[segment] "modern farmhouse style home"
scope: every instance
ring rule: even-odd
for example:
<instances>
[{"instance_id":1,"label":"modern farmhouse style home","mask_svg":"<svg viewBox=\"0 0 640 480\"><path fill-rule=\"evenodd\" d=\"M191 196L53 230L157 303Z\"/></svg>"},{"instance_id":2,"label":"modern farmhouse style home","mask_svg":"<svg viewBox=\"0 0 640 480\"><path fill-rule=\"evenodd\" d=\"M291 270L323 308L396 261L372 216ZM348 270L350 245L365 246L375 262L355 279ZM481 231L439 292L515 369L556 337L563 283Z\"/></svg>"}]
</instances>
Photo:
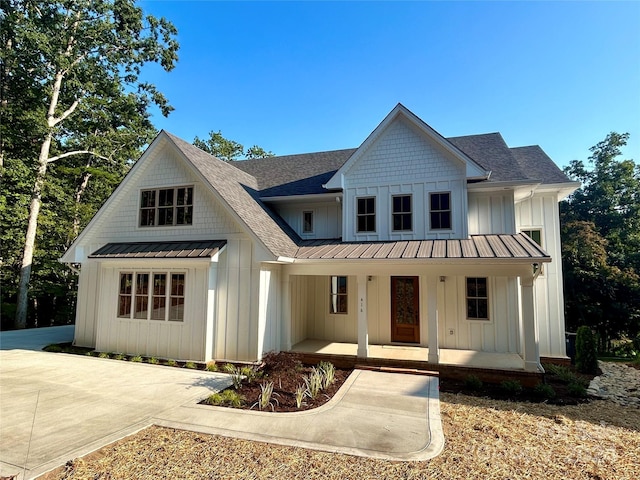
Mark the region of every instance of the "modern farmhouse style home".
<instances>
[{"instance_id":1,"label":"modern farmhouse style home","mask_svg":"<svg viewBox=\"0 0 640 480\"><path fill-rule=\"evenodd\" d=\"M577 188L538 146L509 148L499 133L445 138L399 103L358 148L226 163L162 130L60 261L81 265L74 344L106 351L199 361L215 359L256 361L269 351L294 351L422 360L430 363L541 371L540 357L566 358L558 202Z\"/></svg>"}]
</instances>

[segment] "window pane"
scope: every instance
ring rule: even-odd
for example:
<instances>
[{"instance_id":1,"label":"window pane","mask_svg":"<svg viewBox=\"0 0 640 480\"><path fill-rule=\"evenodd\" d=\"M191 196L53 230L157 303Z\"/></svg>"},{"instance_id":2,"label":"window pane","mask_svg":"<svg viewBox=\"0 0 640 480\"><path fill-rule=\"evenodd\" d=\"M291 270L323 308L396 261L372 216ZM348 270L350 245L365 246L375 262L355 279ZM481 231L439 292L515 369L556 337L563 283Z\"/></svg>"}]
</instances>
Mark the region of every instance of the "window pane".
<instances>
[{"instance_id":1,"label":"window pane","mask_svg":"<svg viewBox=\"0 0 640 480\"><path fill-rule=\"evenodd\" d=\"M142 209L141 211L140 224L142 226L152 226L154 225L155 215L155 209Z\"/></svg>"},{"instance_id":2,"label":"window pane","mask_svg":"<svg viewBox=\"0 0 640 480\"><path fill-rule=\"evenodd\" d=\"M143 191L141 195L142 195L141 202L141 207L145 208L146 207L155 207L155 197L156 191Z\"/></svg>"},{"instance_id":3,"label":"window pane","mask_svg":"<svg viewBox=\"0 0 640 480\"><path fill-rule=\"evenodd\" d=\"M147 273L139 273L138 275L137 273L136 284L136 294L147 294L149 290L148 291L149 285L148 286L149 280L149 274Z\"/></svg>"},{"instance_id":4,"label":"window pane","mask_svg":"<svg viewBox=\"0 0 640 480\"><path fill-rule=\"evenodd\" d=\"M153 309L151 313L151 319L156 320L165 320L166 314L166 297L162 296L158 297L154 296L153 299Z\"/></svg>"},{"instance_id":5,"label":"window pane","mask_svg":"<svg viewBox=\"0 0 640 480\"><path fill-rule=\"evenodd\" d=\"M159 206L171 206L175 203L173 203L174 190L172 189L164 189L159 191Z\"/></svg>"},{"instance_id":6,"label":"window pane","mask_svg":"<svg viewBox=\"0 0 640 480\"><path fill-rule=\"evenodd\" d=\"M171 305L169 319L171 321L183 321L184 317L184 297L179 297L175 298L171 297Z\"/></svg>"},{"instance_id":7,"label":"window pane","mask_svg":"<svg viewBox=\"0 0 640 480\"><path fill-rule=\"evenodd\" d=\"M119 295L118 317L129 318L131 311L131 295Z\"/></svg>"},{"instance_id":8,"label":"window pane","mask_svg":"<svg viewBox=\"0 0 640 480\"><path fill-rule=\"evenodd\" d=\"M184 292L185 274L172 274L171 283L171 296L184 296Z\"/></svg>"},{"instance_id":9,"label":"window pane","mask_svg":"<svg viewBox=\"0 0 640 480\"><path fill-rule=\"evenodd\" d=\"M163 208L158 208L158 225L173 225L173 207L165 207Z\"/></svg>"},{"instance_id":10,"label":"window pane","mask_svg":"<svg viewBox=\"0 0 640 480\"><path fill-rule=\"evenodd\" d=\"M141 296L143 295L136 295L135 300L135 309L134 318L139 319L148 319L148 295Z\"/></svg>"},{"instance_id":11,"label":"window pane","mask_svg":"<svg viewBox=\"0 0 640 480\"><path fill-rule=\"evenodd\" d=\"M120 277L120 293L123 294L131 294L132 292L132 287L133 275L129 273L125 273L127 274L121 274Z\"/></svg>"},{"instance_id":12,"label":"window pane","mask_svg":"<svg viewBox=\"0 0 640 480\"><path fill-rule=\"evenodd\" d=\"M188 188L181 188L177 189L177 198L176 205L192 205L192 190L194 190L190 187Z\"/></svg>"}]
</instances>

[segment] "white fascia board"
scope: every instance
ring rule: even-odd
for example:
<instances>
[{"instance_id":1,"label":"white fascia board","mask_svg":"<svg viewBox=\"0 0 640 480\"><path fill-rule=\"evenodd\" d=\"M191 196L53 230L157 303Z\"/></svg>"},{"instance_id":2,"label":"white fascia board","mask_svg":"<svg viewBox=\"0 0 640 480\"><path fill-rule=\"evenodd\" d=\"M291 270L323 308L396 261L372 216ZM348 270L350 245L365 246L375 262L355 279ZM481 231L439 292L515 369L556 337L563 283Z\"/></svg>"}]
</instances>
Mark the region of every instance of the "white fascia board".
<instances>
[{"instance_id":1,"label":"white fascia board","mask_svg":"<svg viewBox=\"0 0 640 480\"><path fill-rule=\"evenodd\" d=\"M577 181L572 182L553 184L543 184L538 188L538 192L544 193L549 192L549 193L553 192L557 193L558 197L558 202L564 199L581 187L581 183Z\"/></svg>"},{"instance_id":2,"label":"white fascia board","mask_svg":"<svg viewBox=\"0 0 640 480\"><path fill-rule=\"evenodd\" d=\"M100 217L110 208L111 204L115 202L120 193L135 174L147 160L159 147L162 142L169 140L163 129L151 143L127 173L124 178L112 193L87 225L59 260L62 263L76 263L80 262L76 258L72 258L72 253L99 221Z\"/></svg>"},{"instance_id":3,"label":"white fascia board","mask_svg":"<svg viewBox=\"0 0 640 480\"><path fill-rule=\"evenodd\" d=\"M541 183L539 180L525 180L521 181L501 181L489 182L467 183L467 191L490 191L513 190L524 188L536 189Z\"/></svg>"},{"instance_id":4,"label":"white fascia board","mask_svg":"<svg viewBox=\"0 0 640 480\"><path fill-rule=\"evenodd\" d=\"M338 191L331 193L314 194L302 195L277 196L269 197L261 197L260 199L265 203L302 203L335 201L336 196L342 198L344 192Z\"/></svg>"}]
</instances>

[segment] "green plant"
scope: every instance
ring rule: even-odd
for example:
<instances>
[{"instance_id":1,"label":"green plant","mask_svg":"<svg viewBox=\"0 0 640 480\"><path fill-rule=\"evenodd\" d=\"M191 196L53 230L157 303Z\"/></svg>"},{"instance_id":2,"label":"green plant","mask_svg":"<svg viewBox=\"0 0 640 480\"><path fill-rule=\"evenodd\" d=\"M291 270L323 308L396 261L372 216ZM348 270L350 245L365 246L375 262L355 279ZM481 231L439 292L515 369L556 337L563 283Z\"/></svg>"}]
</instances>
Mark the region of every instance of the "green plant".
<instances>
[{"instance_id":1,"label":"green plant","mask_svg":"<svg viewBox=\"0 0 640 480\"><path fill-rule=\"evenodd\" d=\"M45 346L43 350L48 352L57 353L63 352L64 350L62 346L55 344Z\"/></svg>"},{"instance_id":2,"label":"green plant","mask_svg":"<svg viewBox=\"0 0 640 480\"><path fill-rule=\"evenodd\" d=\"M147 360L147 361L149 364L153 364L155 365L159 364L159 360L157 358L153 357L149 357Z\"/></svg>"},{"instance_id":3,"label":"green plant","mask_svg":"<svg viewBox=\"0 0 640 480\"><path fill-rule=\"evenodd\" d=\"M260 372L256 366L244 366L240 368L240 373L244 376L248 383L251 383L262 376L262 372Z\"/></svg>"},{"instance_id":4,"label":"green plant","mask_svg":"<svg viewBox=\"0 0 640 480\"><path fill-rule=\"evenodd\" d=\"M218 365L214 362L210 362L206 364L206 371L213 372L217 372L218 370Z\"/></svg>"},{"instance_id":5,"label":"green plant","mask_svg":"<svg viewBox=\"0 0 640 480\"><path fill-rule=\"evenodd\" d=\"M110 358L110 354L106 352L100 352L98 356L100 358L106 359Z\"/></svg>"},{"instance_id":6,"label":"green plant","mask_svg":"<svg viewBox=\"0 0 640 480\"><path fill-rule=\"evenodd\" d=\"M598 368L597 357L597 350L595 338L590 328L586 326L582 326L578 328L576 338L576 356L575 360L576 368L580 373L593 374L597 373Z\"/></svg>"},{"instance_id":7,"label":"green plant","mask_svg":"<svg viewBox=\"0 0 640 480\"><path fill-rule=\"evenodd\" d=\"M521 393L523 389L521 383L517 380L506 380L502 381L500 385L502 390L509 395L517 395Z\"/></svg>"},{"instance_id":8,"label":"green plant","mask_svg":"<svg viewBox=\"0 0 640 480\"><path fill-rule=\"evenodd\" d=\"M270 406L273 412L274 406L273 402L279 403L277 399L273 398L274 394L273 390L274 386L273 382L269 381L262 384L260 386L261 391L259 396L257 402L253 404L251 408L257 405L260 410L263 410Z\"/></svg>"},{"instance_id":9,"label":"green plant","mask_svg":"<svg viewBox=\"0 0 640 480\"><path fill-rule=\"evenodd\" d=\"M314 367L313 367L309 375L304 378L304 379L310 398L315 399L322 389L323 381L323 376L320 370Z\"/></svg>"},{"instance_id":10,"label":"green plant","mask_svg":"<svg viewBox=\"0 0 640 480\"><path fill-rule=\"evenodd\" d=\"M169 366L174 367L178 365L177 361L173 359L168 359L166 362L167 366Z\"/></svg>"},{"instance_id":11,"label":"green plant","mask_svg":"<svg viewBox=\"0 0 640 480\"><path fill-rule=\"evenodd\" d=\"M202 402L209 405L220 406L229 406L237 408L241 406L244 400L244 399L239 393L234 390L228 390L228 389L221 392L217 392L211 395Z\"/></svg>"},{"instance_id":12,"label":"green plant","mask_svg":"<svg viewBox=\"0 0 640 480\"><path fill-rule=\"evenodd\" d=\"M546 372L555 376L563 383L568 384L577 380L577 377L573 371L569 368L565 366L553 364L549 364L544 366Z\"/></svg>"},{"instance_id":13,"label":"green plant","mask_svg":"<svg viewBox=\"0 0 640 480\"><path fill-rule=\"evenodd\" d=\"M223 366L223 370L231 376L232 383L235 389L239 389L242 383L243 377L240 369L232 364L228 363Z\"/></svg>"},{"instance_id":14,"label":"green plant","mask_svg":"<svg viewBox=\"0 0 640 480\"><path fill-rule=\"evenodd\" d=\"M583 398L587 396L587 392L584 383L579 381L569 383L568 388L569 393L572 397Z\"/></svg>"},{"instance_id":15,"label":"green plant","mask_svg":"<svg viewBox=\"0 0 640 480\"><path fill-rule=\"evenodd\" d=\"M540 383L534 387L533 391L534 395L540 398L545 399L550 399L555 398L556 394L555 390L549 385L544 383Z\"/></svg>"},{"instance_id":16,"label":"green plant","mask_svg":"<svg viewBox=\"0 0 640 480\"><path fill-rule=\"evenodd\" d=\"M132 362L138 363L143 361L142 356L138 355L134 356L133 356L128 359Z\"/></svg>"},{"instance_id":17,"label":"green plant","mask_svg":"<svg viewBox=\"0 0 640 480\"><path fill-rule=\"evenodd\" d=\"M319 363L318 367L322 373L323 377L323 389L327 389L330 385L334 383L335 379L335 368L333 364L329 362L324 361Z\"/></svg>"},{"instance_id":18,"label":"green plant","mask_svg":"<svg viewBox=\"0 0 640 480\"><path fill-rule=\"evenodd\" d=\"M187 361L184 366L185 368L190 369L197 369L197 364L191 361Z\"/></svg>"},{"instance_id":19,"label":"green plant","mask_svg":"<svg viewBox=\"0 0 640 480\"><path fill-rule=\"evenodd\" d=\"M304 402L304 398L309 395L307 387L304 385L299 385L296 389L295 394L296 405L298 409L301 408L301 407Z\"/></svg>"},{"instance_id":20,"label":"green plant","mask_svg":"<svg viewBox=\"0 0 640 480\"><path fill-rule=\"evenodd\" d=\"M125 355L120 353L115 353L117 354L112 354L112 358L116 360L123 360L125 359Z\"/></svg>"},{"instance_id":21,"label":"green plant","mask_svg":"<svg viewBox=\"0 0 640 480\"><path fill-rule=\"evenodd\" d=\"M469 375L465 378L464 383L465 387L473 391L477 391L481 389L483 385L483 383L481 379L475 375Z\"/></svg>"}]
</instances>

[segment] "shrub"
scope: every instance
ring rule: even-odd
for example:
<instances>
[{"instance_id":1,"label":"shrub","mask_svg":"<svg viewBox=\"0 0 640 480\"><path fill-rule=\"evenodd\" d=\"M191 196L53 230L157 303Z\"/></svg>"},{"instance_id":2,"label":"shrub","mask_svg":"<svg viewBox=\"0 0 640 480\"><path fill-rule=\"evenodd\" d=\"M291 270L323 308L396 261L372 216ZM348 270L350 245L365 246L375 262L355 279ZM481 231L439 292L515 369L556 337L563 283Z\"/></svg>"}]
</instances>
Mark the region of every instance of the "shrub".
<instances>
[{"instance_id":1,"label":"shrub","mask_svg":"<svg viewBox=\"0 0 640 480\"><path fill-rule=\"evenodd\" d=\"M168 359L166 362L167 366L169 366L174 367L178 365L177 361L173 359Z\"/></svg>"},{"instance_id":2,"label":"shrub","mask_svg":"<svg viewBox=\"0 0 640 480\"><path fill-rule=\"evenodd\" d=\"M251 383L262 376L262 372L260 372L256 366L244 366L240 368L240 373L244 376L248 383Z\"/></svg>"},{"instance_id":3,"label":"shrub","mask_svg":"<svg viewBox=\"0 0 640 480\"><path fill-rule=\"evenodd\" d=\"M100 358L106 358L106 359L110 358L110 354L106 352L100 352L98 356Z\"/></svg>"},{"instance_id":4,"label":"shrub","mask_svg":"<svg viewBox=\"0 0 640 480\"><path fill-rule=\"evenodd\" d=\"M223 370L231 376L232 384L236 390L240 388L243 378L243 374L242 376L241 370L234 365L229 363L228 363L223 366Z\"/></svg>"},{"instance_id":5,"label":"shrub","mask_svg":"<svg viewBox=\"0 0 640 480\"><path fill-rule=\"evenodd\" d=\"M469 375L465 378L464 382L464 386L468 389L473 391L477 391L481 389L483 385L482 379L481 381L480 378L475 375Z\"/></svg>"},{"instance_id":6,"label":"shrub","mask_svg":"<svg viewBox=\"0 0 640 480\"><path fill-rule=\"evenodd\" d=\"M206 364L206 371L212 372L216 372L218 371L218 367L216 363L215 362L211 362Z\"/></svg>"},{"instance_id":7,"label":"shrub","mask_svg":"<svg viewBox=\"0 0 640 480\"><path fill-rule=\"evenodd\" d=\"M640 355L640 333L634 337L632 341L633 345L634 348L638 355L639 353Z\"/></svg>"},{"instance_id":8,"label":"shrub","mask_svg":"<svg viewBox=\"0 0 640 480\"><path fill-rule=\"evenodd\" d=\"M587 392L584 383L578 381L575 382L569 383L568 388L569 393L572 397L583 398L587 396Z\"/></svg>"},{"instance_id":9,"label":"shrub","mask_svg":"<svg viewBox=\"0 0 640 480\"><path fill-rule=\"evenodd\" d=\"M259 410L263 410L270 406L273 411L274 410L274 406L273 402L278 403L277 399L273 398L274 393L273 392L274 384L270 381L260 385L261 392L256 403L253 404L251 408L256 405L258 405Z\"/></svg>"},{"instance_id":10,"label":"shrub","mask_svg":"<svg viewBox=\"0 0 640 480\"><path fill-rule=\"evenodd\" d=\"M129 360L132 362L134 362L138 363L143 361L142 357L139 355L131 357L130 358Z\"/></svg>"},{"instance_id":11,"label":"shrub","mask_svg":"<svg viewBox=\"0 0 640 480\"><path fill-rule=\"evenodd\" d=\"M555 398L556 394L555 390L550 385L543 383L539 383L533 390L534 395L542 399L550 399Z\"/></svg>"},{"instance_id":12,"label":"shrub","mask_svg":"<svg viewBox=\"0 0 640 480\"><path fill-rule=\"evenodd\" d=\"M306 377L304 379L308 393L310 398L315 399L322 389L323 381L323 376L320 370L314 367L313 367L310 374Z\"/></svg>"},{"instance_id":13,"label":"shrub","mask_svg":"<svg viewBox=\"0 0 640 480\"><path fill-rule=\"evenodd\" d=\"M227 390L220 392L215 393L206 398L203 403L210 405L221 406L229 406L238 408L243 404L244 399L239 393L234 390Z\"/></svg>"},{"instance_id":14,"label":"shrub","mask_svg":"<svg viewBox=\"0 0 640 480\"><path fill-rule=\"evenodd\" d=\"M184 366L188 369L197 369L197 364L191 361L187 361Z\"/></svg>"},{"instance_id":15,"label":"shrub","mask_svg":"<svg viewBox=\"0 0 640 480\"><path fill-rule=\"evenodd\" d=\"M324 361L319 363L318 367L322 374L323 379L322 381L323 385L323 389L326 389L335 382L335 368L333 364L329 362Z\"/></svg>"},{"instance_id":16,"label":"shrub","mask_svg":"<svg viewBox=\"0 0 640 480\"><path fill-rule=\"evenodd\" d=\"M125 355L121 354L122 353L112 354L112 358L116 360L123 360L125 359Z\"/></svg>"},{"instance_id":17,"label":"shrub","mask_svg":"<svg viewBox=\"0 0 640 480\"><path fill-rule=\"evenodd\" d=\"M157 358L153 357L149 357L147 360L147 361L149 364L153 364L155 365L159 364L159 360Z\"/></svg>"},{"instance_id":18,"label":"shrub","mask_svg":"<svg viewBox=\"0 0 640 480\"><path fill-rule=\"evenodd\" d=\"M556 376L561 383L569 384L577 380L575 373L569 368L565 366L561 365L550 364L545 366L545 371L550 374Z\"/></svg>"},{"instance_id":19,"label":"shrub","mask_svg":"<svg viewBox=\"0 0 640 480\"><path fill-rule=\"evenodd\" d=\"M590 328L586 326L582 326L577 329L576 344L576 358L575 360L576 368L580 373L593 374L597 373L598 366L597 359L597 354L595 338Z\"/></svg>"},{"instance_id":20,"label":"shrub","mask_svg":"<svg viewBox=\"0 0 640 480\"><path fill-rule=\"evenodd\" d=\"M517 395L522 392L523 388L520 382L516 380L506 380L502 381L500 385L502 390L507 394L511 396L512 395Z\"/></svg>"}]
</instances>

